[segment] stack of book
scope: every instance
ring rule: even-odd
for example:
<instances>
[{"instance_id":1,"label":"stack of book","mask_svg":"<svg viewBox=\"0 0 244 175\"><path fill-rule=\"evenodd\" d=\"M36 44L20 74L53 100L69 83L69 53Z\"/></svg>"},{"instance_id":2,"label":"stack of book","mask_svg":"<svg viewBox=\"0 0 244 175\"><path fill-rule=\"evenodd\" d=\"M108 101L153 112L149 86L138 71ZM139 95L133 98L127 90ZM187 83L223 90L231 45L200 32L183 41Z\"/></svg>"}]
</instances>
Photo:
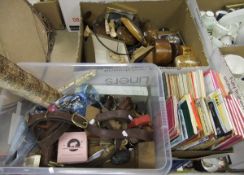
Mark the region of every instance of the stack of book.
<instances>
[{"instance_id":1,"label":"stack of book","mask_svg":"<svg viewBox=\"0 0 244 175\"><path fill-rule=\"evenodd\" d=\"M244 113L237 98L233 95L227 87L225 82L221 74L212 70L205 71L199 70L178 74L172 74L164 73L163 78L165 86L164 88L165 92L167 112L168 116L169 131L172 150L203 150L207 149L214 150L223 150L231 147L235 144L243 140L244 136Z\"/></svg>"}]
</instances>

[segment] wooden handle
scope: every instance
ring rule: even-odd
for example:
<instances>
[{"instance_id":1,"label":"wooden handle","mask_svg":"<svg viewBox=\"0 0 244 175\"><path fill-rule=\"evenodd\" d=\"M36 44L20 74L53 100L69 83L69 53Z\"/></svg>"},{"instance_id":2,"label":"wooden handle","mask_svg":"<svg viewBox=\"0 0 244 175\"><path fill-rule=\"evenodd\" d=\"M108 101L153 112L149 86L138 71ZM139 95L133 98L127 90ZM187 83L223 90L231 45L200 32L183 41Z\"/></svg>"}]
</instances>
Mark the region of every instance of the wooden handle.
<instances>
[{"instance_id":1,"label":"wooden handle","mask_svg":"<svg viewBox=\"0 0 244 175\"><path fill-rule=\"evenodd\" d=\"M123 18L122 16L121 21L124 25L135 38L144 45L147 45L146 41L145 41L142 33L134 23L128 19L124 17Z\"/></svg>"}]
</instances>

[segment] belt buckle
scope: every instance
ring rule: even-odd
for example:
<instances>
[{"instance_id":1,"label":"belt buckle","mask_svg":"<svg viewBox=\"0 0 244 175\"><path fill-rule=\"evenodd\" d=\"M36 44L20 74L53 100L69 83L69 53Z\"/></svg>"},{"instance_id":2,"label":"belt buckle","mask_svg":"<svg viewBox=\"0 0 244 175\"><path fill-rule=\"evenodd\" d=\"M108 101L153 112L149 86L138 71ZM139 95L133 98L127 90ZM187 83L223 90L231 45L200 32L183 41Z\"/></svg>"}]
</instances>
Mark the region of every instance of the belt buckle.
<instances>
[{"instance_id":1,"label":"belt buckle","mask_svg":"<svg viewBox=\"0 0 244 175\"><path fill-rule=\"evenodd\" d=\"M74 113L71 118L72 123L76 126L84 129L88 127L88 121L82 116L78 115Z\"/></svg>"}]
</instances>

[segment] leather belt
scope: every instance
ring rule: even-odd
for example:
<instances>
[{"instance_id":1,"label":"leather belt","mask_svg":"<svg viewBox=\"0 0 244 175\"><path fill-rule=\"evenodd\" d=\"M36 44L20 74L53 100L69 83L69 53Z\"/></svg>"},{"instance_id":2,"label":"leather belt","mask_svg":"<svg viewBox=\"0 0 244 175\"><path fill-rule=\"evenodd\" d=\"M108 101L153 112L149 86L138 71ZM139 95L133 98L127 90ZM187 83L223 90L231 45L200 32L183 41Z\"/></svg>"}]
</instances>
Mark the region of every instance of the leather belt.
<instances>
[{"instance_id":1,"label":"leather belt","mask_svg":"<svg viewBox=\"0 0 244 175\"><path fill-rule=\"evenodd\" d=\"M85 122L87 122L81 116L74 114L73 115L67 112L57 111L59 112L54 112L48 113L50 112L45 113L41 113L32 115L30 115L28 122L29 128L35 127L38 124L43 121L51 121L62 122L60 121L66 122L70 124Z\"/></svg>"},{"instance_id":2,"label":"leather belt","mask_svg":"<svg viewBox=\"0 0 244 175\"><path fill-rule=\"evenodd\" d=\"M81 129L85 129L93 135L101 138L116 139L133 138L146 141L152 140L153 136L152 132L147 131L143 129L137 128L133 128L122 130L115 130L99 128L96 124L96 122L101 122L113 119L122 120L126 121L128 124L130 121L129 116L129 112L126 110L117 110L113 111L109 111L98 114L95 118L94 122L89 122L92 124L89 124L85 117L80 116L75 114L71 114L67 112L57 111L59 112L43 113L30 115L28 122L29 127L33 132L36 136L38 144L41 149L42 155L42 164L46 166L51 158L53 153L52 148L54 144L64 132L69 131L70 127L75 126ZM45 123L49 126L45 130L40 133L40 129L42 131L43 123Z\"/></svg>"},{"instance_id":3,"label":"leather belt","mask_svg":"<svg viewBox=\"0 0 244 175\"><path fill-rule=\"evenodd\" d=\"M130 115L129 111L125 110L115 110L113 111L108 111L101 113L100 113L96 116L96 120L100 122L112 119L120 119L125 120L129 123L131 121L129 117L129 113Z\"/></svg>"},{"instance_id":4,"label":"leather belt","mask_svg":"<svg viewBox=\"0 0 244 175\"><path fill-rule=\"evenodd\" d=\"M91 125L88 126L88 131L92 133L94 135L102 138L113 139L118 139L131 138L135 138L141 140L147 141L152 140L152 133L144 130L142 129L137 128L133 128L122 130L110 130L99 128L95 126Z\"/></svg>"},{"instance_id":5,"label":"leather belt","mask_svg":"<svg viewBox=\"0 0 244 175\"><path fill-rule=\"evenodd\" d=\"M65 126L65 123L72 125L73 124L81 128L86 128L87 130L88 131L94 135L102 138L121 139L128 137L129 138L134 138L147 141L152 140L152 133L142 129L138 128L132 128L124 130L113 130L103 129L98 127L94 124L95 125L88 124L88 123L85 119L85 118L78 115L73 115L69 113L65 112L53 112L44 114L46 113L37 114L30 116L28 123L30 128L33 128L38 124L43 121L51 121L64 122L58 129L62 131L68 129L68 126ZM117 110L113 111L109 111L102 113L98 114L96 117L96 121L100 122L112 119L121 119L126 120L129 124L130 120L128 116L129 116L129 112L125 110ZM59 136L59 132L55 132L51 133L43 140L41 142L46 144L51 142L55 142L53 138Z\"/></svg>"}]
</instances>

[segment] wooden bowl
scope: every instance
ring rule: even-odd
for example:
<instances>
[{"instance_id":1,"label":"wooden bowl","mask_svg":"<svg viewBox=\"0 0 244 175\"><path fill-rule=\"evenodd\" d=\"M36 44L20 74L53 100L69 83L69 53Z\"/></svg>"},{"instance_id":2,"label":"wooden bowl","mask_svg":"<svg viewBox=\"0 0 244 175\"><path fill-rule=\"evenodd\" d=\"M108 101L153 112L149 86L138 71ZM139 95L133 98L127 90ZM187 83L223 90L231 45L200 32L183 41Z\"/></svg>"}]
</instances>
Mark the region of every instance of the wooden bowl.
<instances>
[{"instance_id":1,"label":"wooden bowl","mask_svg":"<svg viewBox=\"0 0 244 175\"><path fill-rule=\"evenodd\" d=\"M160 66L166 66L172 62L173 60L172 48L170 43L166 40L162 39L157 39L159 40L155 40L155 52L153 60L153 63Z\"/></svg>"}]
</instances>

